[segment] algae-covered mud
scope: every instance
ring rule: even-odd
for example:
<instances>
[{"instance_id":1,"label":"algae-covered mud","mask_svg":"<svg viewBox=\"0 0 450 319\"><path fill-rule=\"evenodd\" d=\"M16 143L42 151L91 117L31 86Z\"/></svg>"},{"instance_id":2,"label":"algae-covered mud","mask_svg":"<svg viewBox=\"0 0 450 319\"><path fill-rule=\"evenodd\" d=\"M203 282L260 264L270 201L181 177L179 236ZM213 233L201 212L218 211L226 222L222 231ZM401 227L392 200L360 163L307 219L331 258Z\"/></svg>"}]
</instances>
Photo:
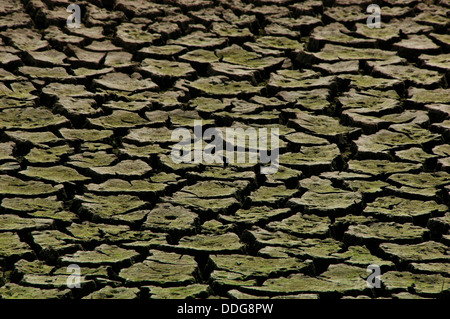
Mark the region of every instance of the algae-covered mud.
<instances>
[{"instance_id":1,"label":"algae-covered mud","mask_svg":"<svg viewBox=\"0 0 450 319\"><path fill-rule=\"evenodd\" d=\"M450 298L450 4L449 0L375 0L380 12L368 10L371 0L83 0L0 0L0 299L140 299L217 298L242 299L347 299L384 298L393 299ZM230 129L245 139L247 132L277 132L268 139L261 135L241 145L228 135L219 142L245 160L234 161L234 154L222 153L228 161L174 160L175 130L189 136L186 146L194 157L211 151L212 142L205 137L211 128L222 134ZM276 155L276 171L267 174L263 163L249 160L255 149ZM79 7L80 16L71 16L66 7L71 3ZM204 135L199 136L197 123L202 123ZM379 278L372 278L373 270L379 269Z\"/></svg>"}]
</instances>

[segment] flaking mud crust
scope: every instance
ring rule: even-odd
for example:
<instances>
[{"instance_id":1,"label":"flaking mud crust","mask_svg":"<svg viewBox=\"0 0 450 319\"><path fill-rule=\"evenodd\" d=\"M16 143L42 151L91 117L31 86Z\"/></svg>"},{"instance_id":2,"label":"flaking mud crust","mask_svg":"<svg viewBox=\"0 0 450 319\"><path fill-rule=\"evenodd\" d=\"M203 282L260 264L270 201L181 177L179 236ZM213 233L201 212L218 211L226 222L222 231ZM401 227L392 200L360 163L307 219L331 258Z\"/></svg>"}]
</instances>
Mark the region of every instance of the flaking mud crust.
<instances>
[{"instance_id":1,"label":"flaking mud crust","mask_svg":"<svg viewBox=\"0 0 450 319\"><path fill-rule=\"evenodd\" d=\"M77 1L82 13L82 27L74 30L66 26L68 0L0 0L0 298L305 298L444 298L450 295L450 88L450 1L381 0L381 29L366 26L368 0L303 1L281 0L237 0ZM175 163L171 158L171 132L178 127L193 130L194 120L202 120L203 127L279 128L280 168L274 175L261 174L259 164ZM381 266L381 287L372 289L366 285L367 267L373 263ZM80 288L67 288L72 263L81 266Z\"/></svg>"}]
</instances>

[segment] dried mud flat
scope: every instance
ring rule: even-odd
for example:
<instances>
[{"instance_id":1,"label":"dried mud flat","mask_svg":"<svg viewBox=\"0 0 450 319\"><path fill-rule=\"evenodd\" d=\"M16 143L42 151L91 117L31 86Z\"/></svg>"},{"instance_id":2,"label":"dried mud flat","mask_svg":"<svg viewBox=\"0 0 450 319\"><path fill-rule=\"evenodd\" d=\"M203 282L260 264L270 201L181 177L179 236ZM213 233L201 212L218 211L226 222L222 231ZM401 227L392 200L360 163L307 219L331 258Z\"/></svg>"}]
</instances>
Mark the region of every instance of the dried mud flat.
<instances>
[{"instance_id":1,"label":"dried mud flat","mask_svg":"<svg viewBox=\"0 0 450 319\"><path fill-rule=\"evenodd\" d=\"M450 116L450 35L450 1L377 0L381 7L381 29L366 27L368 0L304 1L280 0L242 0L80 1L83 27L74 30L66 27L68 0L0 0L0 224L1 298L448 298L450 294ZM205 127L280 128L280 169L275 175L262 175L258 164L211 165L207 164L176 164L170 159L172 130L182 127L192 128L194 120L203 120ZM373 263L381 267L381 288L367 287L367 267ZM68 264L81 266L81 288L67 288Z\"/></svg>"}]
</instances>

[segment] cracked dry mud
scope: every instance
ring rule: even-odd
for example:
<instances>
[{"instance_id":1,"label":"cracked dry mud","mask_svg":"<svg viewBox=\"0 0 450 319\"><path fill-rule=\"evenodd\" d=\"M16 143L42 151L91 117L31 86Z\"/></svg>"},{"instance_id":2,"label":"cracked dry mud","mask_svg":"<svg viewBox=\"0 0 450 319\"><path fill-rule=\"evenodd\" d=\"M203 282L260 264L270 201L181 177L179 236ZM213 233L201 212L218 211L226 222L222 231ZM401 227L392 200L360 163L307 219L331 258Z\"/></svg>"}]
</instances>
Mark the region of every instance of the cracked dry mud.
<instances>
[{"instance_id":1,"label":"cracked dry mud","mask_svg":"<svg viewBox=\"0 0 450 319\"><path fill-rule=\"evenodd\" d=\"M367 27L366 0L194 0L124 1L89 0L77 1L82 11L81 29L66 27L68 0L0 0L0 298L306 298L448 298L450 294L450 51L450 2L446 0L381 0L381 29ZM178 127L193 130L194 120L202 120L205 128L279 128L280 168L274 175L262 175L258 164L175 163L171 158L171 132ZM371 289L366 285L367 267L373 263L381 266L381 287ZM67 288L71 264L80 265L80 288Z\"/></svg>"}]
</instances>

